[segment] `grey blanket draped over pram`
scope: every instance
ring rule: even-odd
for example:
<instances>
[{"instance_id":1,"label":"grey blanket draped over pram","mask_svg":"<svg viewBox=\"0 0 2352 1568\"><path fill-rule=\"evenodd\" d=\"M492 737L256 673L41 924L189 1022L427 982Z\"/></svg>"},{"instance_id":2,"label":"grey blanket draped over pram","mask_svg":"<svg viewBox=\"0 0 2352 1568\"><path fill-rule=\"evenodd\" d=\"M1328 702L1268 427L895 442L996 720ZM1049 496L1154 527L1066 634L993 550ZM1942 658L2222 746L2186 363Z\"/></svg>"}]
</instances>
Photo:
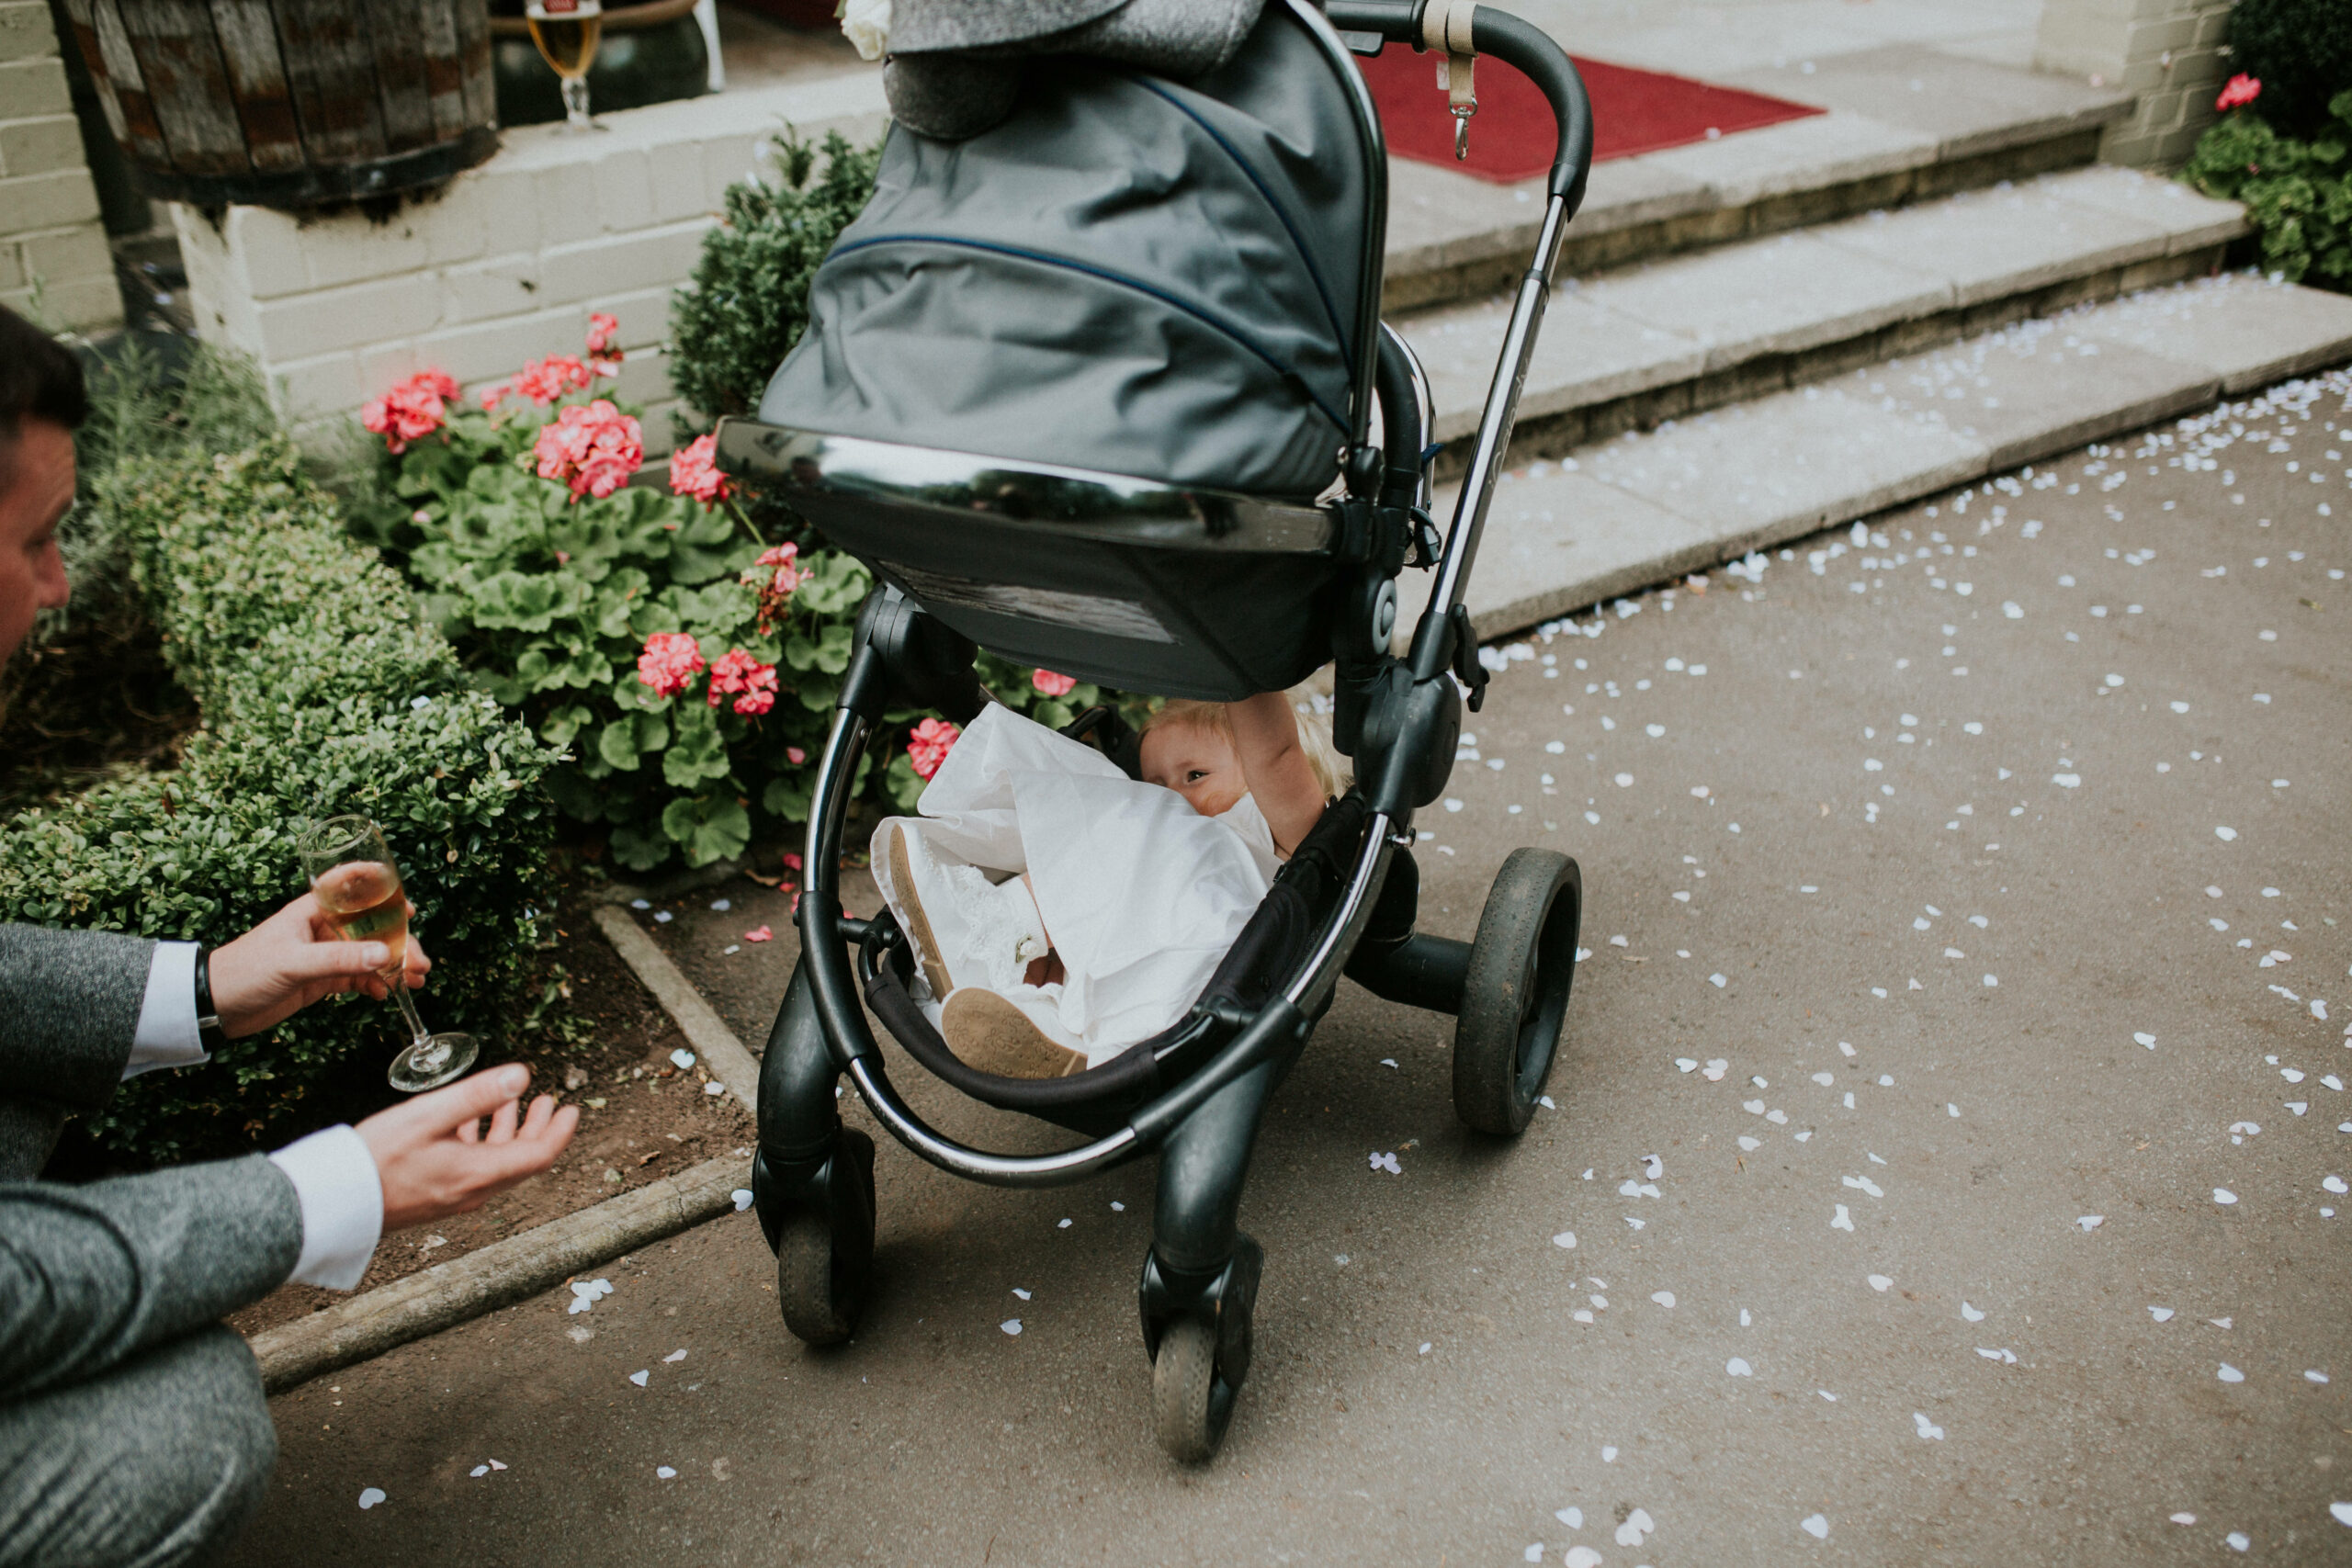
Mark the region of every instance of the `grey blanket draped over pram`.
<instances>
[{"instance_id":1,"label":"grey blanket draped over pram","mask_svg":"<svg viewBox=\"0 0 2352 1568\"><path fill-rule=\"evenodd\" d=\"M1173 77L1193 77L1223 66L1233 57L1259 17L1263 0L894 0L885 85L893 117L912 130L941 140L964 140L999 124L1011 114L1021 89L1024 56L1075 55L1112 61Z\"/></svg>"}]
</instances>

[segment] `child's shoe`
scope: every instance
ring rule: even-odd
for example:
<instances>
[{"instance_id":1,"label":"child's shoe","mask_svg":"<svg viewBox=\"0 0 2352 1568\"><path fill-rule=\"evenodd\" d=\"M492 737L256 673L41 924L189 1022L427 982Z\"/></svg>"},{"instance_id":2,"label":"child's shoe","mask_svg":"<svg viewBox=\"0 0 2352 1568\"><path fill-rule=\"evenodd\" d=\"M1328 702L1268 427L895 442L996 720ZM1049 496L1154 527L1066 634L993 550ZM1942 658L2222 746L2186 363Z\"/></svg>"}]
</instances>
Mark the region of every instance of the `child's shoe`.
<instances>
[{"instance_id":1,"label":"child's shoe","mask_svg":"<svg viewBox=\"0 0 2352 1568\"><path fill-rule=\"evenodd\" d=\"M1006 991L1023 983L1029 964L1051 951L1034 900L1019 876L997 886L978 867L933 857L921 834L903 820L891 820L878 831L884 852L876 857L886 898L902 919L931 996L943 1001L959 987L980 984Z\"/></svg>"},{"instance_id":2,"label":"child's shoe","mask_svg":"<svg viewBox=\"0 0 2352 1568\"><path fill-rule=\"evenodd\" d=\"M983 987L967 986L950 993L942 1010L941 1032L957 1058L978 1070L1010 1077L1037 1079L1060 1077L1082 1071L1089 1065L1085 1055L1051 1037L1060 1032L1057 1023L1050 1032L1029 1010L1012 998Z\"/></svg>"}]
</instances>

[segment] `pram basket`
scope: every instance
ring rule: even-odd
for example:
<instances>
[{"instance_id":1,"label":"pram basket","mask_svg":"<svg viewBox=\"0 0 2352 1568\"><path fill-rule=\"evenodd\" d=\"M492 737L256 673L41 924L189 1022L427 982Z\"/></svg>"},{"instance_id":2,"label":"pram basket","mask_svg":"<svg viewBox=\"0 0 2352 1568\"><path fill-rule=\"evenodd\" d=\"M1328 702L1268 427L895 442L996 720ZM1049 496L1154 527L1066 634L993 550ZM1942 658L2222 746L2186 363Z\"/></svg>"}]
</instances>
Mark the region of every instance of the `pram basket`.
<instances>
[{"instance_id":1,"label":"pram basket","mask_svg":"<svg viewBox=\"0 0 2352 1568\"><path fill-rule=\"evenodd\" d=\"M1234 65L1183 87L1125 72L1083 69L1001 129L952 148L894 130L875 199L818 274L808 335L781 368L757 419L721 423L720 467L774 491L882 580L864 613L812 797L799 918L803 948L763 1059L753 1188L788 1328L812 1345L846 1338L868 1296L875 1229L872 1141L840 1120L840 1077L904 1146L947 1172L1001 1186L1057 1185L1157 1152L1159 1195L1138 1294L1159 1441L1182 1461L1213 1455L1248 1370L1261 1249L1237 1227L1241 1186L1262 1109L1348 976L1383 998L1453 1015L1456 1111L1482 1134L1521 1132L1555 1056L1573 977L1582 886L1573 860L1529 848L1507 859L1470 943L1417 931L1411 819L1444 790L1464 698L1476 709L1486 680L1463 598L1562 243L1590 164L1590 112L1572 65L1549 37L1506 13L1453 0L1272 0ZM972 665L978 649L1125 688L1226 701L1293 684L1327 662L1335 665L1335 740L1354 758L1356 783L1301 845L1186 1018L1107 1064L1057 1081L997 1078L959 1063L911 1002L910 944L890 916L845 917L837 875L853 781L886 710L911 704L967 723L988 699ZM1391 43L1496 56L1531 77L1555 107L1560 140L1534 255L1521 284L1451 525L1441 543L1429 512L1431 403L1409 349L1377 320L1386 184L1380 124L1350 56ZM866 1006L919 1065L975 1099L1073 1128L1087 1141L1048 1156L1010 1156L970 1147L926 1124L893 1087ZM1041 266L1088 279L1071 313L1110 338L1073 336L1032 299ZM1406 655L1392 653L1397 572L1415 565L1438 575ZM1008 219L970 197L1002 186L1029 240L994 238ZM1099 170L1105 126L1134 130L1125 165Z\"/></svg>"}]
</instances>

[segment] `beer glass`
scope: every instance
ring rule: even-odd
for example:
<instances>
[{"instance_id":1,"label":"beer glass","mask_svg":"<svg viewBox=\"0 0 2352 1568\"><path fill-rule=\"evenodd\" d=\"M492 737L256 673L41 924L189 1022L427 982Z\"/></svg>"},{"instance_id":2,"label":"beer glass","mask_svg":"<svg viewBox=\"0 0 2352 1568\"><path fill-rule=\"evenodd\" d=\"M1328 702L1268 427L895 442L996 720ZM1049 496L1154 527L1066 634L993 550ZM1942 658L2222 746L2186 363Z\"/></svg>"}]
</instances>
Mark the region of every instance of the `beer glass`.
<instances>
[{"instance_id":1,"label":"beer glass","mask_svg":"<svg viewBox=\"0 0 2352 1568\"><path fill-rule=\"evenodd\" d=\"M526 17L529 32L543 58L559 76L568 130L574 133L600 129L591 120L586 76L597 51L601 35L601 0L526 0Z\"/></svg>"}]
</instances>

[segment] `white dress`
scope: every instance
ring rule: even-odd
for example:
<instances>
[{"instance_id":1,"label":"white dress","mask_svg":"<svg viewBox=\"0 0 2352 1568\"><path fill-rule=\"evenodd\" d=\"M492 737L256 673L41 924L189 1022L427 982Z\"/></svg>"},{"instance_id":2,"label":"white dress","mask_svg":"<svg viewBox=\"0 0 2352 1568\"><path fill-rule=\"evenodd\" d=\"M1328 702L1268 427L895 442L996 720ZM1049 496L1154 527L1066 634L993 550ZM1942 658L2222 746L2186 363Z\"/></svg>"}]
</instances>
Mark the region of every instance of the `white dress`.
<instances>
[{"instance_id":1,"label":"white dress","mask_svg":"<svg viewBox=\"0 0 2352 1568\"><path fill-rule=\"evenodd\" d=\"M1174 790L1132 780L1099 752L993 703L965 730L918 801L919 818L892 818L918 833L934 855L1003 873L1026 873L1045 925L1069 976L1062 984L1019 990L1028 999L1050 998L1066 1035L1096 1066L1176 1022L1193 1004L1263 897L1280 863L1269 826L1250 795L1216 818L1202 817Z\"/></svg>"}]
</instances>

